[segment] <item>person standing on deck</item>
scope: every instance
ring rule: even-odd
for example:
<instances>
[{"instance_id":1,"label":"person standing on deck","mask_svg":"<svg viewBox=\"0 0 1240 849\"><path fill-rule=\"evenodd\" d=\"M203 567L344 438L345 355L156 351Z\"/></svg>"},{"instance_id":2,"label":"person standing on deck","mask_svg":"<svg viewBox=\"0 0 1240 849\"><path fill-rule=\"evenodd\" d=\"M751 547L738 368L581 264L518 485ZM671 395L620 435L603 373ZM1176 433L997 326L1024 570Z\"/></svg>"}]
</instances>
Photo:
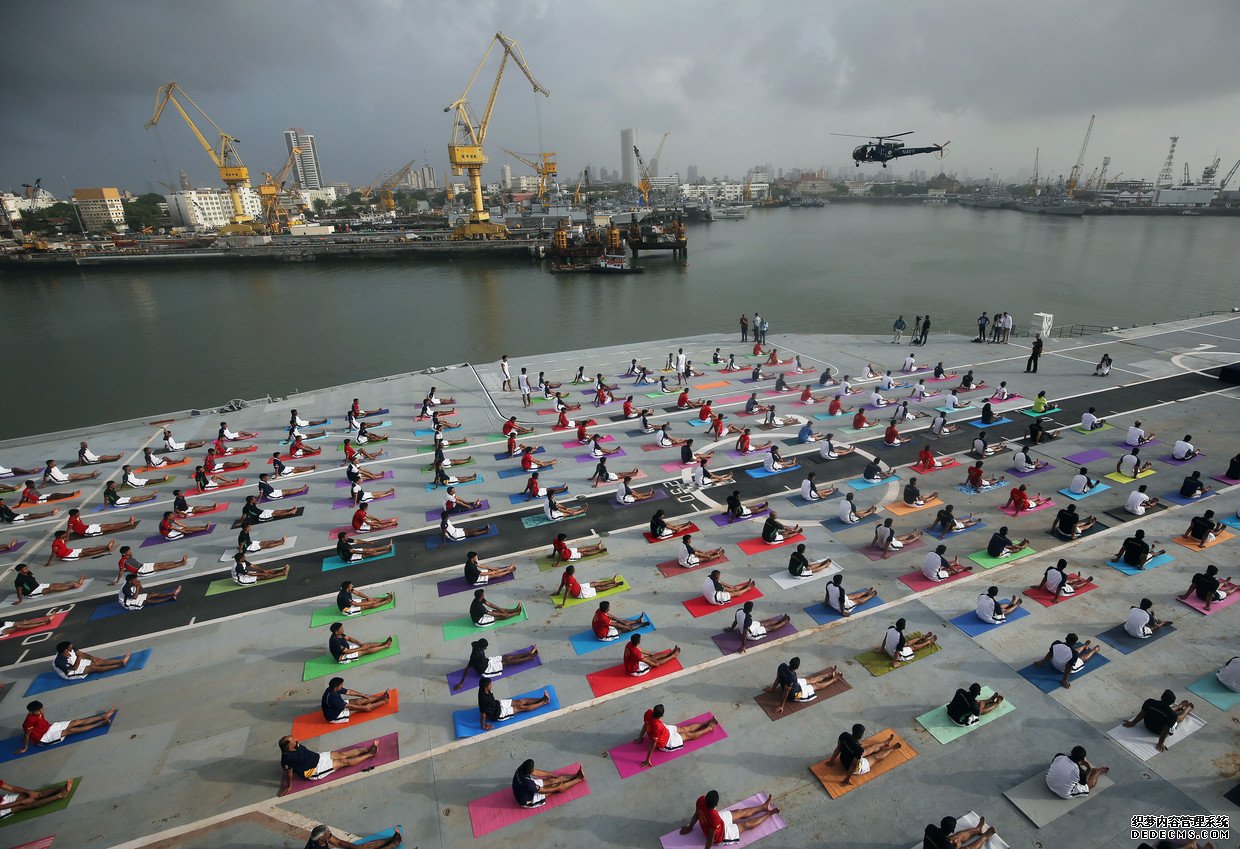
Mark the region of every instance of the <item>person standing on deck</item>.
<instances>
[{"instance_id":1,"label":"person standing on deck","mask_svg":"<svg viewBox=\"0 0 1240 849\"><path fill-rule=\"evenodd\" d=\"M1035 338L1032 344L1031 353L1027 361L1025 373L1037 373L1038 369L1038 362L1044 347L1044 343L1040 334L1035 334Z\"/></svg>"},{"instance_id":2,"label":"person standing on deck","mask_svg":"<svg viewBox=\"0 0 1240 849\"><path fill-rule=\"evenodd\" d=\"M742 313L739 320L741 338L740 342L748 342L749 326L749 320L746 314Z\"/></svg>"}]
</instances>

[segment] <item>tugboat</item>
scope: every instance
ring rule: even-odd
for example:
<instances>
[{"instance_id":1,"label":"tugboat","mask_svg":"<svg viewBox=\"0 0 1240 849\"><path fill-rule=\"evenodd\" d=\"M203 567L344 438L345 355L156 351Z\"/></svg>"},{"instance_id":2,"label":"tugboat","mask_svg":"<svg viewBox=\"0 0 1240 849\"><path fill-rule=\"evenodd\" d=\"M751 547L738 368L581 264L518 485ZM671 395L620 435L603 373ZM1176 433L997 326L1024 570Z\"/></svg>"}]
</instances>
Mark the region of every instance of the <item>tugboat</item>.
<instances>
[{"instance_id":1,"label":"tugboat","mask_svg":"<svg viewBox=\"0 0 1240 849\"><path fill-rule=\"evenodd\" d=\"M626 255L620 254L603 254L589 268L589 274L637 274L644 273L644 267L631 265Z\"/></svg>"}]
</instances>

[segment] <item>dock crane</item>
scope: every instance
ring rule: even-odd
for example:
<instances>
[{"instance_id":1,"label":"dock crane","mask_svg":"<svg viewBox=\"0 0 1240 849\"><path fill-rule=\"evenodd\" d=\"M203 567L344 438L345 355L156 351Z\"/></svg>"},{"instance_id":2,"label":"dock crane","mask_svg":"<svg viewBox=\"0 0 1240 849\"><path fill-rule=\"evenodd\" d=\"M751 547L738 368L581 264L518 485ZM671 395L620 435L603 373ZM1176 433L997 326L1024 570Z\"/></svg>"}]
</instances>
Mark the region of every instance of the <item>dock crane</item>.
<instances>
[{"instance_id":1,"label":"dock crane","mask_svg":"<svg viewBox=\"0 0 1240 849\"><path fill-rule=\"evenodd\" d=\"M1224 178L1220 182L1220 191L1225 190L1228 184L1229 184L1240 168L1240 160L1238 160L1232 167Z\"/></svg>"},{"instance_id":2,"label":"dock crane","mask_svg":"<svg viewBox=\"0 0 1240 849\"><path fill-rule=\"evenodd\" d=\"M263 208L263 220L269 233L280 234L288 232L291 214L281 201L281 195L287 192L285 184L296 158L301 152L300 148L293 147L281 168L275 175L263 171L263 181L256 190Z\"/></svg>"},{"instance_id":3,"label":"dock crane","mask_svg":"<svg viewBox=\"0 0 1240 849\"><path fill-rule=\"evenodd\" d=\"M580 207L583 199L583 195L581 191L581 187L586 177L586 172L584 169L580 175L572 196L572 202L575 207Z\"/></svg>"},{"instance_id":4,"label":"dock crane","mask_svg":"<svg viewBox=\"0 0 1240 849\"><path fill-rule=\"evenodd\" d=\"M642 206L650 207L649 197L652 186L652 177L638 147L634 145L633 149L639 172L639 180L637 188L642 198Z\"/></svg>"},{"instance_id":5,"label":"dock crane","mask_svg":"<svg viewBox=\"0 0 1240 849\"><path fill-rule=\"evenodd\" d=\"M407 180L414 170L416 160L411 160L380 183L378 191L380 207L386 212L394 214L396 207L393 189L403 181Z\"/></svg>"},{"instance_id":6,"label":"dock crane","mask_svg":"<svg viewBox=\"0 0 1240 849\"><path fill-rule=\"evenodd\" d=\"M507 154L515 158L529 167L539 176L539 181L537 193L537 199L541 202L544 198L554 178L558 173L558 167L555 158L556 154L552 152L543 152L539 154L541 161L537 161L506 148L501 148Z\"/></svg>"},{"instance_id":7,"label":"dock crane","mask_svg":"<svg viewBox=\"0 0 1240 849\"><path fill-rule=\"evenodd\" d=\"M1065 186L1068 197L1072 198L1081 176L1083 163L1096 115L1091 115L1087 129L1080 152L1067 180Z\"/></svg>"},{"instance_id":8,"label":"dock crane","mask_svg":"<svg viewBox=\"0 0 1240 849\"><path fill-rule=\"evenodd\" d=\"M656 150L650 161L651 171L651 176L658 176L661 169L662 161L661 157L667 139L670 134L670 131L664 133Z\"/></svg>"},{"instance_id":9,"label":"dock crane","mask_svg":"<svg viewBox=\"0 0 1240 849\"><path fill-rule=\"evenodd\" d=\"M443 110L455 113L452 136L448 146L449 162L453 176L468 174L472 207L468 220L453 231L452 239L507 239L508 232L506 227L492 223L485 206L482 192L481 171L487 160L483 148L496 98L507 62L510 58L522 72L536 93L549 97L549 91L539 84L526 64L517 42L498 31L489 44L479 64L460 97ZM498 69L481 120L475 118L467 100L471 87L481 72L497 43L502 51Z\"/></svg>"},{"instance_id":10,"label":"dock crane","mask_svg":"<svg viewBox=\"0 0 1240 849\"><path fill-rule=\"evenodd\" d=\"M167 104L171 102L211 158L228 189L233 209L232 224L244 224L254 219L246 212L242 192L250 188L249 173L236 150L235 145L240 140L223 131L193 100L176 82L169 82L157 90L155 111L150 121L144 126L148 129L156 126ZM218 144L213 147L177 98L177 91L218 133Z\"/></svg>"}]
</instances>

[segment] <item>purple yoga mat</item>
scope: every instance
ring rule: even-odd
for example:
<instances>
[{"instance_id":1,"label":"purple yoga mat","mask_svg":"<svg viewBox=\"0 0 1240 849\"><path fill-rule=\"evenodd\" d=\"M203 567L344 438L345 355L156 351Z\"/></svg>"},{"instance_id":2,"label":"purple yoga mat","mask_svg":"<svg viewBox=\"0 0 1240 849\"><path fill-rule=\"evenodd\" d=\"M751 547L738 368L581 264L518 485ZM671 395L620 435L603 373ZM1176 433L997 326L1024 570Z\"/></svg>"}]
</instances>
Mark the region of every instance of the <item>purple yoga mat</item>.
<instances>
[{"instance_id":1,"label":"purple yoga mat","mask_svg":"<svg viewBox=\"0 0 1240 849\"><path fill-rule=\"evenodd\" d=\"M1019 478L1023 478L1038 474L1046 471L1055 469L1057 467L1052 464L1047 464L1047 465L1039 469L1032 471L1021 471L1009 467L1008 472L1014 476Z\"/></svg>"},{"instance_id":2,"label":"purple yoga mat","mask_svg":"<svg viewBox=\"0 0 1240 849\"><path fill-rule=\"evenodd\" d=\"M393 479L395 476L393 470L386 470L383 474L377 481ZM350 486L350 481L346 479L341 481L337 481L335 485L338 488L345 488ZM367 483L367 480L362 483Z\"/></svg>"},{"instance_id":3,"label":"purple yoga mat","mask_svg":"<svg viewBox=\"0 0 1240 849\"><path fill-rule=\"evenodd\" d=\"M576 461L579 463L585 463L592 462L597 463L600 458L593 457L591 454L585 454L576 456ZM613 453L606 456L608 460L619 457L627 456L623 448L622 448Z\"/></svg>"},{"instance_id":4,"label":"purple yoga mat","mask_svg":"<svg viewBox=\"0 0 1240 849\"><path fill-rule=\"evenodd\" d=\"M466 510L458 510L451 513L452 516L466 515L489 509L489 502L485 499L481 499L479 507ZM442 509L427 510L425 516L426 522L439 522Z\"/></svg>"},{"instance_id":5,"label":"purple yoga mat","mask_svg":"<svg viewBox=\"0 0 1240 849\"><path fill-rule=\"evenodd\" d=\"M710 732L694 740L686 741L681 749L671 752L664 752L656 749L651 755L652 767L641 767L641 763L645 758L649 744L644 740L639 744L629 742L608 750L608 754L615 765L622 780L647 771L674 760L727 738L727 734L721 725L717 725ZM707 713L681 721L677 725L688 725L706 722L713 718L713 714Z\"/></svg>"},{"instance_id":6,"label":"purple yoga mat","mask_svg":"<svg viewBox=\"0 0 1240 849\"><path fill-rule=\"evenodd\" d=\"M352 498L345 498L343 499L337 499L333 501L332 509L342 509L349 508L354 506ZM384 500L395 497L395 493L384 495L379 495L370 499L367 503L371 503L375 501Z\"/></svg>"},{"instance_id":7,"label":"purple yoga mat","mask_svg":"<svg viewBox=\"0 0 1240 849\"><path fill-rule=\"evenodd\" d=\"M740 646L740 636L738 631L725 631L712 636L712 639L724 655L737 653ZM768 632L767 636L757 641L751 640L747 642L749 646L757 645L770 642L777 639L797 633L797 628L791 622L783 627Z\"/></svg>"},{"instance_id":8,"label":"purple yoga mat","mask_svg":"<svg viewBox=\"0 0 1240 849\"><path fill-rule=\"evenodd\" d=\"M446 674L446 678L450 691L454 695L467 692L475 692L481 678L474 669L466 668L464 682L461 688L453 690L453 686L463 671L459 669ZM512 677L524 671L542 666L541 657L534 657L533 659L511 665L505 665L501 673L497 675L487 676L494 680ZM525 651L533 647L527 646L514 651Z\"/></svg>"},{"instance_id":9,"label":"purple yoga mat","mask_svg":"<svg viewBox=\"0 0 1240 849\"><path fill-rule=\"evenodd\" d=\"M148 547L161 544L179 542L188 539L193 539L211 534L218 525L210 524L207 530L194 534L186 534L177 539L166 539L160 535L153 535L145 538L139 547Z\"/></svg>"},{"instance_id":10,"label":"purple yoga mat","mask_svg":"<svg viewBox=\"0 0 1240 849\"><path fill-rule=\"evenodd\" d=\"M1150 439L1138 446L1134 446L1127 444L1126 440L1121 440L1115 443L1116 446L1127 451L1129 451L1135 447L1145 448L1152 445L1163 444L1160 440L1154 439Z\"/></svg>"},{"instance_id":11,"label":"purple yoga mat","mask_svg":"<svg viewBox=\"0 0 1240 849\"><path fill-rule=\"evenodd\" d=\"M1158 458L1162 462L1177 466L1181 466L1195 461L1202 454L1196 454L1192 457L1185 460L1177 459L1170 455Z\"/></svg>"},{"instance_id":12,"label":"purple yoga mat","mask_svg":"<svg viewBox=\"0 0 1240 849\"><path fill-rule=\"evenodd\" d=\"M469 584L463 576L442 580L437 583L438 596L441 597L473 590L480 588ZM484 587L514 580L515 574L511 574L491 579Z\"/></svg>"},{"instance_id":13,"label":"purple yoga mat","mask_svg":"<svg viewBox=\"0 0 1240 849\"><path fill-rule=\"evenodd\" d=\"M610 502L613 508L618 509L625 509L646 504L654 501L665 500L668 496L667 491L662 488L652 489L653 494L651 498L646 499L627 504L619 503L614 496Z\"/></svg>"},{"instance_id":14,"label":"purple yoga mat","mask_svg":"<svg viewBox=\"0 0 1240 849\"><path fill-rule=\"evenodd\" d=\"M1065 461L1075 463L1086 463L1110 457L1110 452L1097 449L1092 449L1064 457Z\"/></svg>"},{"instance_id":15,"label":"purple yoga mat","mask_svg":"<svg viewBox=\"0 0 1240 849\"><path fill-rule=\"evenodd\" d=\"M1232 479L1221 474L1219 475L1211 476L1211 479L1215 480L1228 485L1235 485L1240 484L1240 479Z\"/></svg>"},{"instance_id":16,"label":"purple yoga mat","mask_svg":"<svg viewBox=\"0 0 1240 849\"><path fill-rule=\"evenodd\" d=\"M711 517L712 521L719 527L725 527L767 515L771 511L767 508L760 511L756 510L751 510L751 516L743 519L733 521L725 514L713 514Z\"/></svg>"},{"instance_id":17,"label":"purple yoga mat","mask_svg":"<svg viewBox=\"0 0 1240 849\"><path fill-rule=\"evenodd\" d=\"M583 443L577 440L571 440L562 443L562 447L570 450L580 448L584 445L589 444L589 441ZM601 436L599 442L613 442L615 437L609 434Z\"/></svg>"},{"instance_id":18,"label":"purple yoga mat","mask_svg":"<svg viewBox=\"0 0 1240 849\"><path fill-rule=\"evenodd\" d=\"M336 770L328 776L317 781L310 781L296 774L292 776L291 784L292 792L297 792L312 786L327 783L342 777L359 773L364 770L394 761L399 759L398 734L394 732L382 737L365 739L333 750L357 748L364 748L373 742L377 744L378 750L375 756L353 766Z\"/></svg>"},{"instance_id":19,"label":"purple yoga mat","mask_svg":"<svg viewBox=\"0 0 1240 849\"><path fill-rule=\"evenodd\" d=\"M883 553L881 549L873 547L868 544L859 549L859 552L871 561L876 562L883 560ZM919 539L904 545L900 550L893 550L892 556L898 556L900 553L921 548L927 545L923 540Z\"/></svg>"}]
</instances>

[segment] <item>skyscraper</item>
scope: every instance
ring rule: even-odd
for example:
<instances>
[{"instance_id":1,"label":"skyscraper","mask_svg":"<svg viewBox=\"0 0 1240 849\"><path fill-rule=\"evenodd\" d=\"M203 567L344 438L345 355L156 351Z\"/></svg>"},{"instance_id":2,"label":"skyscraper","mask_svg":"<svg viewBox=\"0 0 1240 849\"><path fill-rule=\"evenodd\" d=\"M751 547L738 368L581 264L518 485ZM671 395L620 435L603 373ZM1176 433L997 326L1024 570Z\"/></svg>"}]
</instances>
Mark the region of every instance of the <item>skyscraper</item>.
<instances>
[{"instance_id":1,"label":"skyscraper","mask_svg":"<svg viewBox=\"0 0 1240 849\"><path fill-rule=\"evenodd\" d=\"M688 165L686 170L687 180L690 183L695 183L698 179L699 175L699 171L697 166L693 164Z\"/></svg>"},{"instance_id":2,"label":"skyscraper","mask_svg":"<svg viewBox=\"0 0 1240 849\"><path fill-rule=\"evenodd\" d=\"M322 188L322 184L314 134L308 134L301 128L292 128L284 132L286 147L290 155L296 147L300 152L294 157L293 168L298 186L305 190L317 190Z\"/></svg>"},{"instance_id":3,"label":"skyscraper","mask_svg":"<svg viewBox=\"0 0 1240 849\"><path fill-rule=\"evenodd\" d=\"M621 148L621 181L627 184L636 186L639 179L638 167L633 147L640 145L640 135L638 129L623 129L620 134Z\"/></svg>"},{"instance_id":4,"label":"skyscraper","mask_svg":"<svg viewBox=\"0 0 1240 849\"><path fill-rule=\"evenodd\" d=\"M420 169L422 188L431 189L437 186L437 181L434 167L426 162Z\"/></svg>"},{"instance_id":5,"label":"skyscraper","mask_svg":"<svg viewBox=\"0 0 1240 849\"><path fill-rule=\"evenodd\" d=\"M512 185L512 175L510 163L505 162L501 168L501 186L505 189L511 189Z\"/></svg>"}]
</instances>

